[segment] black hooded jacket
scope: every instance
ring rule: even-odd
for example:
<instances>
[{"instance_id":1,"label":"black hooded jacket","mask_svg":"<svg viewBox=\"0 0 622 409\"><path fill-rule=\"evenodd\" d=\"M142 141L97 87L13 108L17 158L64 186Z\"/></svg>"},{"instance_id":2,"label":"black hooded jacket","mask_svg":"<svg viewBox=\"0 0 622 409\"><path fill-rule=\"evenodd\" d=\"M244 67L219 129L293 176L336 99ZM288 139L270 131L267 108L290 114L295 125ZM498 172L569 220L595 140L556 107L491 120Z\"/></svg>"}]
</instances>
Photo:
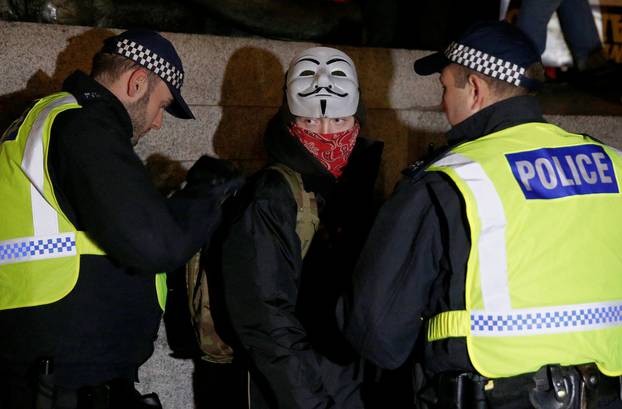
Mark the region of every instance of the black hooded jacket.
<instances>
[{"instance_id":1,"label":"black hooded jacket","mask_svg":"<svg viewBox=\"0 0 622 409\"><path fill-rule=\"evenodd\" d=\"M342 177L338 180L321 165L286 128L292 119L285 105L270 122L265 137L265 146L271 161L284 164L302 175L305 190L314 192L318 201L320 227L303 262L298 237L295 232L297 208L296 202L284 177L273 169L264 169L255 174L240 193L237 210L223 245L222 262L223 280L227 309L235 334L251 361L255 383L261 385L269 406L283 408L331 408L336 400L338 407L361 407L358 387L351 377L355 354L338 330L335 314L336 297L349 282L352 269L374 215L373 190L383 144L369 141L359 136Z\"/></svg>"}]
</instances>

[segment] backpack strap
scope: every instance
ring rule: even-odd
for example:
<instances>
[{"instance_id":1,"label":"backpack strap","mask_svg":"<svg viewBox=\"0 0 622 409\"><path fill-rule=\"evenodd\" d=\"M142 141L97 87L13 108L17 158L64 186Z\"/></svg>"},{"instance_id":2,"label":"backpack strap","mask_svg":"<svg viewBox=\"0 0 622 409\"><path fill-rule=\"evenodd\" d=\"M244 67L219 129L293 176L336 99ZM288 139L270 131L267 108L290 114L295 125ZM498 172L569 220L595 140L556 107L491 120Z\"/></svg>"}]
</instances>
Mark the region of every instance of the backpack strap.
<instances>
[{"instance_id":1,"label":"backpack strap","mask_svg":"<svg viewBox=\"0 0 622 409\"><path fill-rule=\"evenodd\" d=\"M309 248L314 235L318 228L319 222L317 203L314 193L305 191L301 174L282 164L277 163L268 167L268 169L273 169L281 173L289 185L297 205L296 232L300 240L302 258L304 258Z\"/></svg>"}]
</instances>

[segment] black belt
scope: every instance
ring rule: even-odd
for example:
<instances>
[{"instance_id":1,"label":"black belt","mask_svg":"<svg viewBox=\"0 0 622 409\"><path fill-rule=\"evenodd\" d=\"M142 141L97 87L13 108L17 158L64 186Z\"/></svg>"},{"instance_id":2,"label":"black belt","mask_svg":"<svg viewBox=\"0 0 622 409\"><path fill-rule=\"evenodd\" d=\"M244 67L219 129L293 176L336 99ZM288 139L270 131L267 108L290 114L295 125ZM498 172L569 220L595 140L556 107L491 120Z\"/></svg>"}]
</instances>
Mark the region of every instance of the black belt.
<instances>
[{"instance_id":1,"label":"black belt","mask_svg":"<svg viewBox=\"0 0 622 409\"><path fill-rule=\"evenodd\" d=\"M470 409L489 409L519 406L524 407L550 407L573 408L572 398L586 401L587 407L596 407L597 401L622 399L621 392L621 377L609 377L604 375L592 364L572 366L547 365L541 368L538 372L518 375L514 377L491 379L472 373L442 373L436 376L432 386L433 392L428 388L421 398L435 408Z\"/></svg>"}]
</instances>

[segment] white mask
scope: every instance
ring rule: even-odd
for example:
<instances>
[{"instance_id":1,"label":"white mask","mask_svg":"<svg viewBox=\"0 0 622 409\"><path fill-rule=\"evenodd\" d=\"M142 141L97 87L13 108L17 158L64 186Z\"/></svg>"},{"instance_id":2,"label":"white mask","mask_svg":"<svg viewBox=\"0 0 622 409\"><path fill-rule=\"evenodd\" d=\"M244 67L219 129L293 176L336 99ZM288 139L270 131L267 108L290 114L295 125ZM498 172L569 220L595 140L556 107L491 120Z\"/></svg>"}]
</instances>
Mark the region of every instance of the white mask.
<instances>
[{"instance_id":1,"label":"white mask","mask_svg":"<svg viewBox=\"0 0 622 409\"><path fill-rule=\"evenodd\" d=\"M356 69L352 60L344 53L336 49L324 47L314 47L303 51L293 58L289 66L286 83L287 100L291 114L301 117L316 118L324 117L331 118L340 118L354 115L357 110L359 99L359 90Z\"/></svg>"}]
</instances>

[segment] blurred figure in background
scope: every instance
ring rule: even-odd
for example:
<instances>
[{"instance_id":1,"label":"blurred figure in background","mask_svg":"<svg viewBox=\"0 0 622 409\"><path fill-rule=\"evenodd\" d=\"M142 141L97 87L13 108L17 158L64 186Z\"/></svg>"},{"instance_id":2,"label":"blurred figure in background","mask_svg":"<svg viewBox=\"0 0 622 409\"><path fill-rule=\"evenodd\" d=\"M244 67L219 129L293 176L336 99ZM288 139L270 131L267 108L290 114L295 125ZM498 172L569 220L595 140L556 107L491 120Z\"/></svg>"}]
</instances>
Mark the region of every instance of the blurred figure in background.
<instances>
[{"instance_id":1,"label":"blurred figure in background","mask_svg":"<svg viewBox=\"0 0 622 409\"><path fill-rule=\"evenodd\" d=\"M574 69L570 79L574 83L589 91L618 100L622 95L622 72L616 64L607 60L592 11L588 0L522 0L517 19L517 26L535 43L541 55L545 51L547 36L547 27L553 13L557 13L562 32L572 56Z\"/></svg>"}]
</instances>

